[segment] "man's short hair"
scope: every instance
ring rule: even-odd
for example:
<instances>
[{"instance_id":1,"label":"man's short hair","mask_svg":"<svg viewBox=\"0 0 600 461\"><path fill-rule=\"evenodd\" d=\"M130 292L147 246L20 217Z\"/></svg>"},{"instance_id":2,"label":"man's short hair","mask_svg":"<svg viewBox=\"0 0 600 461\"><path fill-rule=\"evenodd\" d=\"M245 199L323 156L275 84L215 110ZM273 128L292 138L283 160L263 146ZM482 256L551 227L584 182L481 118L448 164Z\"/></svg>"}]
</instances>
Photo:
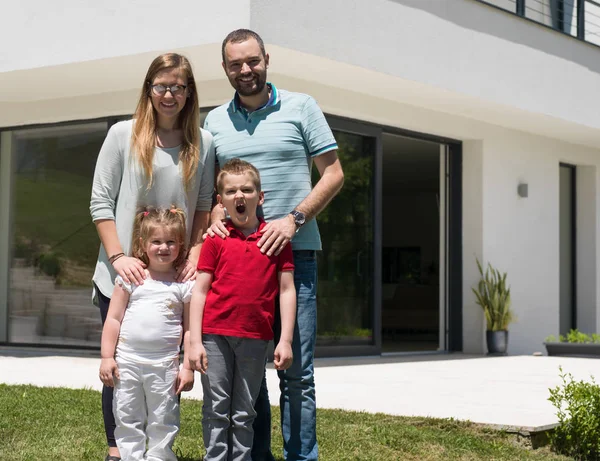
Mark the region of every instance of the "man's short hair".
<instances>
[{"instance_id":1,"label":"man's short hair","mask_svg":"<svg viewBox=\"0 0 600 461\"><path fill-rule=\"evenodd\" d=\"M259 171L250 163L238 158L234 158L225 163L225 164L220 170L216 182L217 193L221 195L223 187L223 179L227 174L236 175L242 175L246 173L250 173L254 184L259 193L261 190L261 183Z\"/></svg>"},{"instance_id":2,"label":"man's short hair","mask_svg":"<svg viewBox=\"0 0 600 461\"><path fill-rule=\"evenodd\" d=\"M266 54L264 43L261 37L255 32L251 30L247 29L238 29L229 33L223 41L222 44L222 59L224 63L226 62L225 57L225 48L228 43L240 43L248 40L254 38L257 42L264 58Z\"/></svg>"}]
</instances>

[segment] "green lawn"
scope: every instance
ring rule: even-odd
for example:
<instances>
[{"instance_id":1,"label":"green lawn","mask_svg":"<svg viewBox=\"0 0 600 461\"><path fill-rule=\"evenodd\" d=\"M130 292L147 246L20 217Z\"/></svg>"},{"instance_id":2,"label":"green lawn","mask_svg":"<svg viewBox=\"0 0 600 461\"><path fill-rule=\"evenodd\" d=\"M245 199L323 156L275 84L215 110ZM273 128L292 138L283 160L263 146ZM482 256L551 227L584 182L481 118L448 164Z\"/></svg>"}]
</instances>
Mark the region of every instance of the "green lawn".
<instances>
[{"instance_id":1,"label":"green lawn","mask_svg":"<svg viewBox=\"0 0 600 461\"><path fill-rule=\"evenodd\" d=\"M490 430L468 423L446 420L397 417L381 414L371 414L333 410L318 410L318 434L322 461L359 460L487 460L564 460L571 459L552 454L547 448L532 451L520 445L514 436ZM103 460L105 452L99 393L91 390L52 389L29 386L10 386L0 384L0 461L32 461L43 460L82 461ZM180 461L200 460L204 452L201 437L201 402L186 399L182 400L182 429L175 445ZM283 459L278 425L274 417L273 436L273 450L278 461ZM278 414L274 407L274 415Z\"/></svg>"}]
</instances>

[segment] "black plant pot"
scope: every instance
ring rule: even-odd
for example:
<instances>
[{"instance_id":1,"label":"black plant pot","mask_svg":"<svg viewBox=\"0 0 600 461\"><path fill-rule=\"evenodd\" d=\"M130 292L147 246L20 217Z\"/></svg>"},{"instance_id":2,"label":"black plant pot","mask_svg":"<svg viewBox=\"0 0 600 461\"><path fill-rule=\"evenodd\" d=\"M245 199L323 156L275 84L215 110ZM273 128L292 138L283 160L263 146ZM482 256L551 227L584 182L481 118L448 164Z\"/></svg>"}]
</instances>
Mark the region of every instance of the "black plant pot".
<instances>
[{"instance_id":1,"label":"black plant pot","mask_svg":"<svg viewBox=\"0 0 600 461\"><path fill-rule=\"evenodd\" d=\"M486 333L486 338L488 353L488 355L506 355L508 339L508 331L491 331L487 330Z\"/></svg>"},{"instance_id":2,"label":"black plant pot","mask_svg":"<svg viewBox=\"0 0 600 461\"><path fill-rule=\"evenodd\" d=\"M573 357L596 358L600 358L600 344L594 343L577 343L555 342L544 342L549 356L562 356Z\"/></svg>"}]
</instances>

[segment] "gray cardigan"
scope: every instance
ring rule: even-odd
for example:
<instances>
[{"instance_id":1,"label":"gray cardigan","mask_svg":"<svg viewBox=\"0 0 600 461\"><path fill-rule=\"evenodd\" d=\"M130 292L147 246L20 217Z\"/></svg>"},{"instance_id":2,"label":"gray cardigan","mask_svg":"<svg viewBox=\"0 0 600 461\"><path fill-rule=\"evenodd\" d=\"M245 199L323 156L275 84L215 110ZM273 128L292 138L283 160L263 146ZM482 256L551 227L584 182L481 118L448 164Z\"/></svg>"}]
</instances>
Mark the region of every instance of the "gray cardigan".
<instances>
[{"instance_id":1,"label":"gray cardigan","mask_svg":"<svg viewBox=\"0 0 600 461\"><path fill-rule=\"evenodd\" d=\"M185 211L187 218L187 243L189 243L194 211L210 211L214 184L215 151L212 136L208 131L201 129L200 156L198 168L193 185L187 192L183 185L179 165L179 147L155 149L153 163L153 183L151 188L147 190L147 182L142 168L132 156L130 151L133 120L116 123L110 128L99 154L94 175L90 206L92 220L115 220L118 238L125 254L130 254L134 218L136 210L139 206L149 206L168 207L174 204ZM93 280L103 295L111 298L116 274L108 259L105 248L101 245Z\"/></svg>"}]
</instances>

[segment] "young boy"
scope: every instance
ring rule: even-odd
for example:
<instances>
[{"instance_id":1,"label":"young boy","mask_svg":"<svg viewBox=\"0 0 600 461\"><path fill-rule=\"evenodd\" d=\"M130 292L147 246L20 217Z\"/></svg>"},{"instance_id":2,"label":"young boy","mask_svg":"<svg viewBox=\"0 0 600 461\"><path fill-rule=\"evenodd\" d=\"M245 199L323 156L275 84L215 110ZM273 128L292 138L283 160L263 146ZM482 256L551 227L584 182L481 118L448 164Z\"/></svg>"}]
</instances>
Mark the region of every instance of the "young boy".
<instances>
[{"instance_id":1,"label":"young boy","mask_svg":"<svg viewBox=\"0 0 600 461\"><path fill-rule=\"evenodd\" d=\"M257 217L256 210L264 201L258 170L249 163L236 158L224 164L217 178L217 199L227 211L230 217L226 224L230 234L226 239L210 238L204 242L197 267L198 271L190 305L190 339L191 347L189 358L191 368L200 371L204 394L203 413L203 438L207 452L204 460L250 460L253 437L252 425L256 414L254 406L263 378L268 343L273 337L275 298L279 294L281 325L281 336L274 353L274 365L277 370L287 369L292 363L292 341L295 321L296 297L293 274L293 259L291 245L287 245L278 256L262 254L257 246L265 222Z\"/></svg>"}]
</instances>

